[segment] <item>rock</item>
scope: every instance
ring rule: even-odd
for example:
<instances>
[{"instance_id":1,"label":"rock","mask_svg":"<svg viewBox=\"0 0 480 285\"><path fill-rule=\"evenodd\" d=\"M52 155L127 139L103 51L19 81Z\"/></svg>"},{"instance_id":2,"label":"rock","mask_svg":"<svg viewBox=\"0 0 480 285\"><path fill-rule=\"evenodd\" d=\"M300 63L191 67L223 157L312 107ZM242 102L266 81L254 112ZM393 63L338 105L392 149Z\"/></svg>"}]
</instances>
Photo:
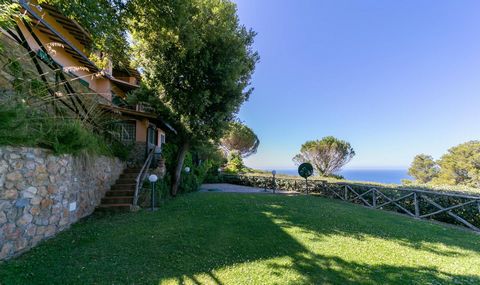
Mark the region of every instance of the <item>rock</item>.
<instances>
[{"instance_id":1,"label":"rock","mask_svg":"<svg viewBox=\"0 0 480 285\"><path fill-rule=\"evenodd\" d=\"M22 179L22 180L17 181L16 185L15 183L15 188L19 191L21 191L26 188L26 180L23 176Z\"/></svg>"},{"instance_id":2,"label":"rock","mask_svg":"<svg viewBox=\"0 0 480 285\"><path fill-rule=\"evenodd\" d=\"M6 173L8 169L8 165L7 161L1 160L0 161L0 173Z\"/></svg>"},{"instance_id":3,"label":"rock","mask_svg":"<svg viewBox=\"0 0 480 285\"><path fill-rule=\"evenodd\" d=\"M43 199L40 204L41 209L44 209L49 207L53 204L53 200L51 199Z\"/></svg>"},{"instance_id":4,"label":"rock","mask_svg":"<svg viewBox=\"0 0 480 285\"><path fill-rule=\"evenodd\" d=\"M2 188L5 182L5 175L0 174L0 188Z\"/></svg>"},{"instance_id":5,"label":"rock","mask_svg":"<svg viewBox=\"0 0 480 285\"><path fill-rule=\"evenodd\" d=\"M42 197L46 197L48 193L47 188L46 186L42 186L38 187L38 190L37 195L41 196Z\"/></svg>"},{"instance_id":6,"label":"rock","mask_svg":"<svg viewBox=\"0 0 480 285\"><path fill-rule=\"evenodd\" d=\"M57 215L52 215L49 220L49 224L51 225L54 224L52 225L58 224L58 223L60 219L61 218Z\"/></svg>"},{"instance_id":7,"label":"rock","mask_svg":"<svg viewBox=\"0 0 480 285\"><path fill-rule=\"evenodd\" d=\"M30 170L34 170L35 168L35 163L32 161L27 161L25 165L26 168Z\"/></svg>"},{"instance_id":8,"label":"rock","mask_svg":"<svg viewBox=\"0 0 480 285\"><path fill-rule=\"evenodd\" d=\"M38 226L37 229L36 233L37 237L39 235L43 236L45 234L47 227L45 226Z\"/></svg>"},{"instance_id":9,"label":"rock","mask_svg":"<svg viewBox=\"0 0 480 285\"><path fill-rule=\"evenodd\" d=\"M27 198L34 198L36 193L38 192L37 188L31 186L26 189L27 190L22 191L22 197Z\"/></svg>"},{"instance_id":10,"label":"rock","mask_svg":"<svg viewBox=\"0 0 480 285\"><path fill-rule=\"evenodd\" d=\"M6 214L2 211L1 213L0 211L0 224L3 224L7 222L8 221L7 218Z\"/></svg>"},{"instance_id":11,"label":"rock","mask_svg":"<svg viewBox=\"0 0 480 285\"><path fill-rule=\"evenodd\" d=\"M7 182L8 181L17 181L21 179L22 177L21 173L17 171L13 172L12 172L6 175Z\"/></svg>"},{"instance_id":12,"label":"rock","mask_svg":"<svg viewBox=\"0 0 480 285\"><path fill-rule=\"evenodd\" d=\"M48 185L48 175L46 174L37 174L35 178L36 182L36 186L43 186Z\"/></svg>"},{"instance_id":13,"label":"rock","mask_svg":"<svg viewBox=\"0 0 480 285\"><path fill-rule=\"evenodd\" d=\"M20 229L17 228L15 224L9 223L4 227L4 231L6 239L13 240L17 239L20 235L21 233Z\"/></svg>"},{"instance_id":14,"label":"rock","mask_svg":"<svg viewBox=\"0 0 480 285\"><path fill-rule=\"evenodd\" d=\"M7 189L13 189L15 185L14 183L10 182L5 182L4 184L4 188Z\"/></svg>"},{"instance_id":15,"label":"rock","mask_svg":"<svg viewBox=\"0 0 480 285\"><path fill-rule=\"evenodd\" d=\"M25 159L28 160L35 160L35 155L32 153L28 153L25 155Z\"/></svg>"},{"instance_id":16,"label":"rock","mask_svg":"<svg viewBox=\"0 0 480 285\"><path fill-rule=\"evenodd\" d=\"M47 191L49 194L53 194L57 192L57 187L53 186L55 185L50 184L49 186L48 184Z\"/></svg>"},{"instance_id":17,"label":"rock","mask_svg":"<svg viewBox=\"0 0 480 285\"><path fill-rule=\"evenodd\" d=\"M35 171L37 175L40 174L47 174L47 170L45 166L41 164L40 164L36 167Z\"/></svg>"},{"instance_id":18,"label":"rock","mask_svg":"<svg viewBox=\"0 0 480 285\"><path fill-rule=\"evenodd\" d=\"M25 214L17 221L17 225L22 226L23 226L27 225L31 223L33 219L33 216L30 214L27 213Z\"/></svg>"},{"instance_id":19,"label":"rock","mask_svg":"<svg viewBox=\"0 0 480 285\"><path fill-rule=\"evenodd\" d=\"M2 248L0 252L0 260L4 259L8 257L12 254L12 251L14 247L12 243L5 243Z\"/></svg>"},{"instance_id":20,"label":"rock","mask_svg":"<svg viewBox=\"0 0 480 285\"><path fill-rule=\"evenodd\" d=\"M14 164L14 168L19 170L22 169L24 164L23 161L18 161Z\"/></svg>"},{"instance_id":21,"label":"rock","mask_svg":"<svg viewBox=\"0 0 480 285\"><path fill-rule=\"evenodd\" d=\"M40 212L41 211L40 207L36 206L32 206L34 207L31 207L30 212L33 216L37 216Z\"/></svg>"},{"instance_id":22,"label":"rock","mask_svg":"<svg viewBox=\"0 0 480 285\"><path fill-rule=\"evenodd\" d=\"M23 208L29 205L30 204L30 200L25 198L21 199L17 199L15 203L15 207L19 208Z\"/></svg>"},{"instance_id":23,"label":"rock","mask_svg":"<svg viewBox=\"0 0 480 285\"><path fill-rule=\"evenodd\" d=\"M20 238L16 240L15 245L15 251L18 252L22 250L27 247L28 243L27 239L25 238Z\"/></svg>"},{"instance_id":24,"label":"rock","mask_svg":"<svg viewBox=\"0 0 480 285\"><path fill-rule=\"evenodd\" d=\"M10 202L6 201L1 201L0 199L0 211L8 211L11 207L12 206Z\"/></svg>"},{"instance_id":25,"label":"rock","mask_svg":"<svg viewBox=\"0 0 480 285\"><path fill-rule=\"evenodd\" d=\"M26 234L30 237L31 237L35 236L37 227L37 226L33 224L29 226L28 225L26 232Z\"/></svg>"},{"instance_id":26,"label":"rock","mask_svg":"<svg viewBox=\"0 0 480 285\"><path fill-rule=\"evenodd\" d=\"M49 162L47 166L47 171L52 175L53 175L57 174L59 167L59 165L57 163L53 162Z\"/></svg>"},{"instance_id":27,"label":"rock","mask_svg":"<svg viewBox=\"0 0 480 285\"><path fill-rule=\"evenodd\" d=\"M33 197L30 201L30 204L33 205L39 205L43 199L43 198L39 196L37 196Z\"/></svg>"},{"instance_id":28,"label":"rock","mask_svg":"<svg viewBox=\"0 0 480 285\"><path fill-rule=\"evenodd\" d=\"M54 235L55 234L57 230L56 226L52 225L48 226L45 232L45 237L49 237Z\"/></svg>"},{"instance_id":29,"label":"rock","mask_svg":"<svg viewBox=\"0 0 480 285\"><path fill-rule=\"evenodd\" d=\"M17 154L13 153L10 154L10 159L12 160L16 160L21 158L21 156Z\"/></svg>"},{"instance_id":30,"label":"rock","mask_svg":"<svg viewBox=\"0 0 480 285\"><path fill-rule=\"evenodd\" d=\"M35 246L36 245L41 241L43 240L44 236L42 235L37 235L33 237L31 241L31 246Z\"/></svg>"},{"instance_id":31,"label":"rock","mask_svg":"<svg viewBox=\"0 0 480 285\"><path fill-rule=\"evenodd\" d=\"M1 194L0 198L2 199L11 200L17 199L18 195L18 191L13 189L9 190L7 190L2 193Z\"/></svg>"}]
</instances>

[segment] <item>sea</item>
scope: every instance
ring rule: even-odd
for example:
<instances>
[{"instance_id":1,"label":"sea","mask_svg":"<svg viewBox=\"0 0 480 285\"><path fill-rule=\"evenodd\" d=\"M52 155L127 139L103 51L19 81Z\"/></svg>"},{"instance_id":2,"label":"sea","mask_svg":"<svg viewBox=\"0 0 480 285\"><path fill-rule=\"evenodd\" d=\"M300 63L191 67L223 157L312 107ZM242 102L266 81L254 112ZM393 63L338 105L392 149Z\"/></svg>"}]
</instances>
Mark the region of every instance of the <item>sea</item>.
<instances>
[{"instance_id":1,"label":"sea","mask_svg":"<svg viewBox=\"0 0 480 285\"><path fill-rule=\"evenodd\" d=\"M402 179L412 179L408 174L408 170L404 169L347 169L340 171L340 174L347 180L367 182L375 182L389 184L401 184ZM299 176L296 169L288 169L286 170L276 170L278 174L293 175Z\"/></svg>"}]
</instances>

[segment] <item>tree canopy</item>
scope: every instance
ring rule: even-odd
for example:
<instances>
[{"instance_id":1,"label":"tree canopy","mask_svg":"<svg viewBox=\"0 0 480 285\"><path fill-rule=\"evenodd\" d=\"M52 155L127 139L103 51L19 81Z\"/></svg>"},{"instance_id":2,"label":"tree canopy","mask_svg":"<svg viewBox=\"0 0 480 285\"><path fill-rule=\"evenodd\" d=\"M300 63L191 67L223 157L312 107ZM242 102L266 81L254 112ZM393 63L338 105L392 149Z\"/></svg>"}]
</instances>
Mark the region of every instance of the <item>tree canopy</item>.
<instances>
[{"instance_id":1,"label":"tree canopy","mask_svg":"<svg viewBox=\"0 0 480 285\"><path fill-rule=\"evenodd\" d=\"M437 176L439 172L439 168L437 164L434 160L432 156L424 154L420 154L415 157L407 173L414 178L417 182L422 183L428 183Z\"/></svg>"},{"instance_id":2,"label":"tree canopy","mask_svg":"<svg viewBox=\"0 0 480 285\"><path fill-rule=\"evenodd\" d=\"M450 148L446 154L442 156L438 162L440 169L437 177L432 180L432 183L442 185L461 185L475 187L480 187L480 141L470 141L451 148Z\"/></svg>"},{"instance_id":3,"label":"tree canopy","mask_svg":"<svg viewBox=\"0 0 480 285\"><path fill-rule=\"evenodd\" d=\"M249 87L251 75L258 60L258 54L251 49L255 33L239 24L235 4L226 0L181 0L177 1L157 0L131 0L129 4L130 19L129 24L132 34L135 59L144 71L146 86L157 93L169 114L177 124L179 144L178 164L173 179L172 194L175 195L186 152L191 144L211 140L216 141L220 139L242 104L248 99L252 91Z\"/></svg>"},{"instance_id":4,"label":"tree canopy","mask_svg":"<svg viewBox=\"0 0 480 285\"><path fill-rule=\"evenodd\" d=\"M227 158L234 152L238 153L242 157L244 158L256 153L258 147L260 143L260 141L257 136L251 128L240 122L231 122L228 129L223 137L220 141L220 147L224 153Z\"/></svg>"},{"instance_id":5,"label":"tree canopy","mask_svg":"<svg viewBox=\"0 0 480 285\"><path fill-rule=\"evenodd\" d=\"M312 164L318 174L324 176L329 176L336 173L354 157L355 153L349 142L338 139L332 136L328 136L318 140L308 141L301 146L300 153L293 158L293 161L298 165L305 162L308 162Z\"/></svg>"}]
</instances>

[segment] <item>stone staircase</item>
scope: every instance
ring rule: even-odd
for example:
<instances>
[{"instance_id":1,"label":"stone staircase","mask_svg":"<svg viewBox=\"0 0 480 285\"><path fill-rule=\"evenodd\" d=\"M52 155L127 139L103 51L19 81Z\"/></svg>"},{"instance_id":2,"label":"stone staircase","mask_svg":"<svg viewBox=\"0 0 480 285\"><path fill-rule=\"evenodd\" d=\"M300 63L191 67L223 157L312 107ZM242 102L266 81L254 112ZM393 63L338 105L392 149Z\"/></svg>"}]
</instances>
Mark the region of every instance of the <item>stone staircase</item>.
<instances>
[{"instance_id":1,"label":"stone staircase","mask_svg":"<svg viewBox=\"0 0 480 285\"><path fill-rule=\"evenodd\" d=\"M114 185L111 186L110 190L107 191L105 197L101 200L101 204L97 208L97 210L106 211L104 210L119 211L130 211L133 204L136 183L135 180L137 176L141 169L139 168L126 168Z\"/></svg>"}]
</instances>

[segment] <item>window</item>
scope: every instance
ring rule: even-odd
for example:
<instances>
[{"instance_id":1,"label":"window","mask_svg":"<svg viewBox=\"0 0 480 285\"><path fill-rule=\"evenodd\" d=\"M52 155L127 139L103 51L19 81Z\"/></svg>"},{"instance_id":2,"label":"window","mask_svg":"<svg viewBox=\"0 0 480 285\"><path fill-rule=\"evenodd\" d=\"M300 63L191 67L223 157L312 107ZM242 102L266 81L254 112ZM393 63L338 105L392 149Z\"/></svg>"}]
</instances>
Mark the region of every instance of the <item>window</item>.
<instances>
[{"instance_id":1,"label":"window","mask_svg":"<svg viewBox=\"0 0 480 285\"><path fill-rule=\"evenodd\" d=\"M122 143L127 144L131 144L135 142L136 140L136 122L134 121L126 121L118 123L117 122L116 129L116 135L117 137Z\"/></svg>"},{"instance_id":2,"label":"window","mask_svg":"<svg viewBox=\"0 0 480 285\"><path fill-rule=\"evenodd\" d=\"M165 138L165 134L161 134L160 139L161 144L165 144L166 140Z\"/></svg>"}]
</instances>

